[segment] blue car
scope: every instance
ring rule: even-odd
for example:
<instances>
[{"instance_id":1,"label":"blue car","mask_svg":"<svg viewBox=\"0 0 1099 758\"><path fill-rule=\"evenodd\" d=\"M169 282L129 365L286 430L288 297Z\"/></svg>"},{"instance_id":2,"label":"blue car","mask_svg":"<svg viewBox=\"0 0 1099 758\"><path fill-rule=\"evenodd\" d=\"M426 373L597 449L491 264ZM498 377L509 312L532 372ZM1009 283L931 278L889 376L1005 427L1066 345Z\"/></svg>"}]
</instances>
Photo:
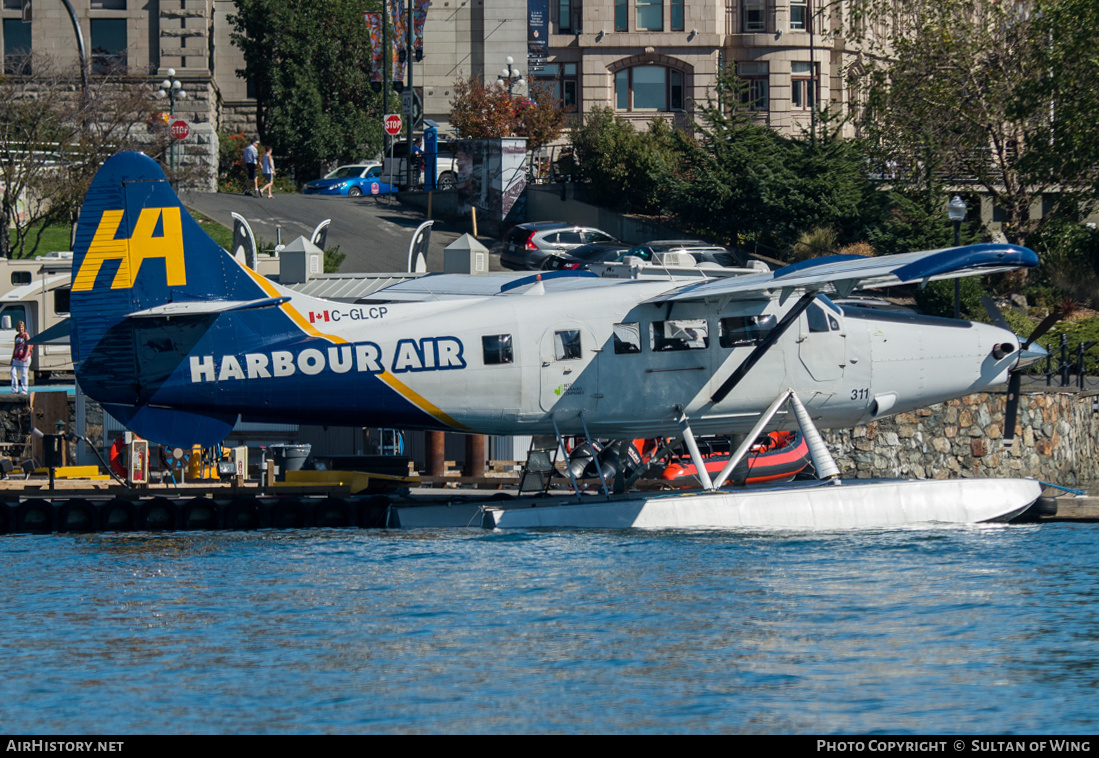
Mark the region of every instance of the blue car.
<instances>
[{"instance_id":1,"label":"blue car","mask_svg":"<svg viewBox=\"0 0 1099 758\"><path fill-rule=\"evenodd\" d=\"M382 167L380 163L368 163L342 166L327 174L324 178L310 181L303 188L303 194L314 194L355 197L366 195L375 195L397 193L397 187L381 181Z\"/></svg>"}]
</instances>

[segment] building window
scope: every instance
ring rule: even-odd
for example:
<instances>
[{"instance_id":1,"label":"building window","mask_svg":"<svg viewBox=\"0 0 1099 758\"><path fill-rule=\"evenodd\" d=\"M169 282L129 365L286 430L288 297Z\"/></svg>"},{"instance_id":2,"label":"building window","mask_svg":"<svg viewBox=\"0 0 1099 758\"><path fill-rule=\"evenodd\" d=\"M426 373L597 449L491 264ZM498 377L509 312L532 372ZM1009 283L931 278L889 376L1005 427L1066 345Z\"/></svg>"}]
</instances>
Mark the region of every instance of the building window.
<instances>
[{"instance_id":1,"label":"building window","mask_svg":"<svg viewBox=\"0 0 1099 758\"><path fill-rule=\"evenodd\" d=\"M549 88L555 102L560 102L566 112L575 112L577 108L578 79L576 63L548 63L543 66L543 70L534 75L535 79Z\"/></svg>"},{"instance_id":2,"label":"building window","mask_svg":"<svg viewBox=\"0 0 1099 758\"><path fill-rule=\"evenodd\" d=\"M628 31L628 0L615 0L614 7L614 30L617 32L623 32Z\"/></svg>"},{"instance_id":3,"label":"building window","mask_svg":"<svg viewBox=\"0 0 1099 758\"><path fill-rule=\"evenodd\" d=\"M684 16L684 0L671 0L671 31L684 31L685 27Z\"/></svg>"},{"instance_id":4,"label":"building window","mask_svg":"<svg viewBox=\"0 0 1099 758\"><path fill-rule=\"evenodd\" d=\"M765 31L765 18L764 14L765 4L765 0L742 0L741 6L742 14L742 28L743 32L761 32Z\"/></svg>"},{"instance_id":5,"label":"building window","mask_svg":"<svg viewBox=\"0 0 1099 758\"><path fill-rule=\"evenodd\" d=\"M510 364L514 361L513 352L512 337L510 334L482 336L483 354L483 361L485 365L493 365Z\"/></svg>"},{"instance_id":6,"label":"building window","mask_svg":"<svg viewBox=\"0 0 1099 758\"><path fill-rule=\"evenodd\" d=\"M807 30L809 19L808 12L808 0L791 0L790 7L790 30Z\"/></svg>"},{"instance_id":7,"label":"building window","mask_svg":"<svg viewBox=\"0 0 1099 758\"><path fill-rule=\"evenodd\" d=\"M31 62L31 24L24 23L20 18L8 19L3 19L4 51L4 75L28 75L32 73Z\"/></svg>"},{"instance_id":8,"label":"building window","mask_svg":"<svg viewBox=\"0 0 1099 758\"><path fill-rule=\"evenodd\" d=\"M683 110L684 96L683 73L677 70L655 65L646 65L621 70L615 73L615 101L617 110L634 111L670 111Z\"/></svg>"},{"instance_id":9,"label":"building window","mask_svg":"<svg viewBox=\"0 0 1099 758\"><path fill-rule=\"evenodd\" d=\"M125 11L127 4L127 0L91 0L90 6L92 10L102 10Z\"/></svg>"},{"instance_id":10,"label":"building window","mask_svg":"<svg viewBox=\"0 0 1099 758\"><path fill-rule=\"evenodd\" d=\"M638 31L663 31L663 0L636 0L636 27Z\"/></svg>"},{"instance_id":11,"label":"building window","mask_svg":"<svg viewBox=\"0 0 1099 758\"><path fill-rule=\"evenodd\" d=\"M813 64L806 62L793 62L791 73L791 107L796 110L810 110L815 107L816 94L812 79Z\"/></svg>"},{"instance_id":12,"label":"building window","mask_svg":"<svg viewBox=\"0 0 1099 758\"><path fill-rule=\"evenodd\" d=\"M97 74L104 74L122 71L127 67L127 19L91 19L92 73Z\"/></svg>"},{"instance_id":13,"label":"building window","mask_svg":"<svg viewBox=\"0 0 1099 758\"><path fill-rule=\"evenodd\" d=\"M737 64L737 76L746 84L741 96L741 102L747 109L755 111L767 111L769 107L769 89L768 62L746 62Z\"/></svg>"},{"instance_id":14,"label":"building window","mask_svg":"<svg viewBox=\"0 0 1099 758\"><path fill-rule=\"evenodd\" d=\"M652 322L650 326L650 343L653 352L704 349L709 345L708 330L708 324L706 319L683 319L679 320L660 321Z\"/></svg>"},{"instance_id":15,"label":"building window","mask_svg":"<svg viewBox=\"0 0 1099 758\"><path fill-rule=\"evenodd\" d=\"M581 0L557 0L558 29L559 33L580 33L582 28L582 7Z\"/></svg>"}]
</instances>

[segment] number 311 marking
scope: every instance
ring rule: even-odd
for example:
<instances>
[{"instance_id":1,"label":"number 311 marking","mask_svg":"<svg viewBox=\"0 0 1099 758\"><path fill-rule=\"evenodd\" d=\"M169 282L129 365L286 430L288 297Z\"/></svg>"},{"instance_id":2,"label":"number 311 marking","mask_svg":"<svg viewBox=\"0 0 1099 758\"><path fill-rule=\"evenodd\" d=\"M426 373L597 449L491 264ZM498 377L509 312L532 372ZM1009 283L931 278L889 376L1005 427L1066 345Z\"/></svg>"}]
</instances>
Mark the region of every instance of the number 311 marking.
<instances>
[{"instance_id":1,"label":"number 311 marking","mask_svg":"<svg viewBox=\"0 0 1099 758\"><path fill-rule=\"evenodd\" d=\"M862 388L860 389L854 389L851 391L850 400L863 400L868 399L869 395L869 388Z\"/></svg>"}]
</instances>

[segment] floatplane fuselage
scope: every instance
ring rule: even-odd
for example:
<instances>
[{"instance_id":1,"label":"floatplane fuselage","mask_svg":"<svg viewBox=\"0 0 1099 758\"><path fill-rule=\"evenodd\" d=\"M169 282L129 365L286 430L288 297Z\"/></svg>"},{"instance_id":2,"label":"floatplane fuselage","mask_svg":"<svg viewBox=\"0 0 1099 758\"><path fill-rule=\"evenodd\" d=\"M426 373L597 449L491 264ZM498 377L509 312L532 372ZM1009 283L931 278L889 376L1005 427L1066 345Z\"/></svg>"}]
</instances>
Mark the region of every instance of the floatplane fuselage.
<instances>
[{"instance_id":1,"label":"floatplane fuselage","mask_svg":"<svg viewBox=\"0 0 1099 758\"><path fill-rule=\"evenodd\" d=\"M1034 252L1011 245L984 245L876 258L833 256L763 273L700 281L604 280L585 272L472 276L434 275L408 280L354 303L321 300L289 290L259 275L216 245L189 216L155 162L140 153L121 153L105 163L88 192L77 230L71 303L73 354L81 387L132 430L151 440L176 447L220 442L239 419L277 422L435 429L472 433L578 435L621 439L673 435L688 422L695 433L734 433L755 430L778 396L792 391L819 428L846 427L1001 385L1022 360L1018 337L996 326L834 304L825 294L1036 266ZM794 428L794 414L777 413L767 428Z\"/></svg>"}]
</instances>

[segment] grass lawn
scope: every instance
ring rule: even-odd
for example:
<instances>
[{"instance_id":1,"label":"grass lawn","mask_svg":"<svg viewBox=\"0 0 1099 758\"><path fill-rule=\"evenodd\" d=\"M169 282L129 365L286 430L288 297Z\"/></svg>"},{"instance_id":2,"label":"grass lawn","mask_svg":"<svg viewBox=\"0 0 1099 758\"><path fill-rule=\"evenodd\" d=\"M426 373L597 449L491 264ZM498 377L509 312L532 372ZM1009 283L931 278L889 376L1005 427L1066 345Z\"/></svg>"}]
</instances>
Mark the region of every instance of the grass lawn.
<instances>
[{"instance_id":1,"label":"grass lawn","mask_svg":"<svg viewBox=\"0 0 1099 758\"><path fill-rule=\"evenodd\" d=\"M72 249L70 243L70 227L65 225L47 227L44 231L38 247L34 252L34 256L43 255L49 252L62 251L68 251ZM30 251L35 242L39 227L30 227L25 242L24 249L29 257ZM14 247L15 241L15 236L13 231L10 237Z\"/></svg>"},{"instance_id":2,"label":"grass lawn","mask_svg":"<svg viewBox=\"0 0 1099 758\"><path fill-rule=\"evenodd\" d=\"M70 251L70 227L63 225L46 227L38 247L34 252L35 256L57 251ZM226 250L230 249L232 242L232 230L202 214L196 211L188 209L202 229ZM27 237L25 248L28 256L38 231L38 227L31 227Z\"/></svg>"}]
</instances>

